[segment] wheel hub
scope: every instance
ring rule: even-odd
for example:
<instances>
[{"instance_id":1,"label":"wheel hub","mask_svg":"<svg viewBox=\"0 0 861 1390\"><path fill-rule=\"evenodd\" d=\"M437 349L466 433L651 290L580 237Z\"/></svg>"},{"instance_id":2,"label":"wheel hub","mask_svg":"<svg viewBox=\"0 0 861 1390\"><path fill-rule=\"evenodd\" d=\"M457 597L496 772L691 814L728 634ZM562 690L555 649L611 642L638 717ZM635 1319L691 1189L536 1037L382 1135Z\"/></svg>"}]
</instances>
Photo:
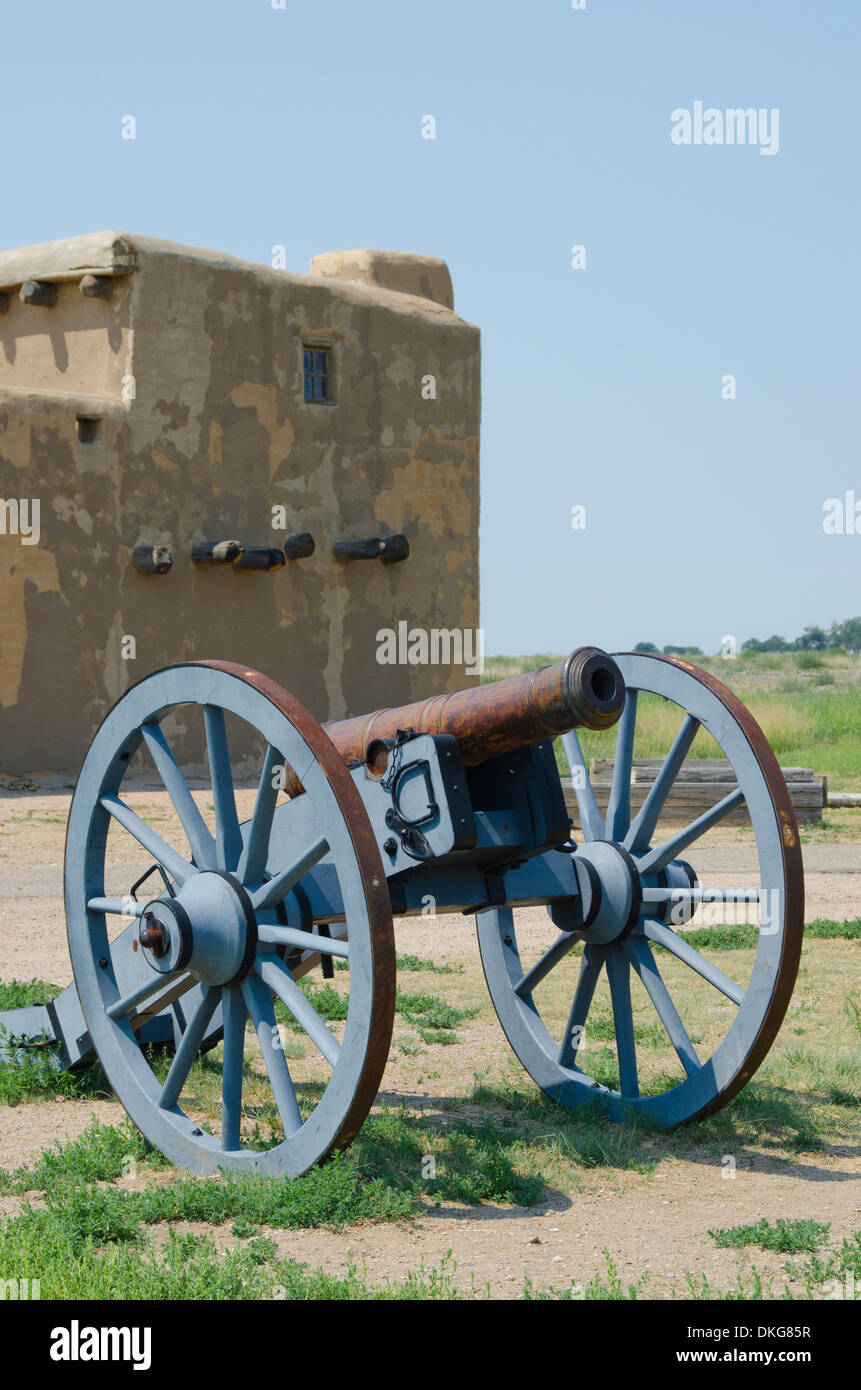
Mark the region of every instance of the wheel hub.
<instances>
[{"instance_id":1,"label":"wheel hub","mask_svg":"<svg viewBox=\"0 0 861 1390\"><path fill-rule=\"evenodd\" d=\"M584 940L601 946L624 939L632 930L638 919L642 906L642 887L640 875L632 857L622 845L610 840L588 842L577 849L576 861L586 861L592 866L600 886L598 910L582 934Z\"/></svg>"},{"instance_id":2,"label":"wheel hub","mask_svg":"<svg viewBox=\"0 0 861 1390\"><path fill-rule=\"evenodd\" d=\"M156 898L146 905L141 916L138 940L148 962L159 974L170 974L186 969L204 984L214 986L226 985L240 979L248 972L257 948L257 922L249 896L237 879L222 870L207 870L191 876L176 895Z\"/></svg>"}]
</instances>

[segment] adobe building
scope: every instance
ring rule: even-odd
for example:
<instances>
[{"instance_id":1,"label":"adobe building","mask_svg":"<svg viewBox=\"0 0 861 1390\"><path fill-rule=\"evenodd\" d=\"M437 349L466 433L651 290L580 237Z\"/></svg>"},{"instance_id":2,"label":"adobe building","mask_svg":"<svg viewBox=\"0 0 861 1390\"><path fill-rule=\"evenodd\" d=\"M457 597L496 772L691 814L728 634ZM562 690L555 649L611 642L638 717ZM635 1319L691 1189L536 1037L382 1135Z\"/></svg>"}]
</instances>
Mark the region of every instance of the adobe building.
<instances>
[{"instance_id":1,"label":"adobe building","mask_svg":"<svg viewBox=\"0 0 861 1390\"><path fill-rule=\"evenodd\" d=\"M377 631L406 622L415 628L475 630L478 625L479 331L456 315L446 263L422 256L366 250L316 256L307 276L153 239L105 232L0 253L0 769L8 773L76 770L99 720L127 686L163 663L215 656L259 668L285 685L323 722L472 683L462 664L379 665ZM335 554L362 540L373 559Z\"/></svg>"}]
</instances>

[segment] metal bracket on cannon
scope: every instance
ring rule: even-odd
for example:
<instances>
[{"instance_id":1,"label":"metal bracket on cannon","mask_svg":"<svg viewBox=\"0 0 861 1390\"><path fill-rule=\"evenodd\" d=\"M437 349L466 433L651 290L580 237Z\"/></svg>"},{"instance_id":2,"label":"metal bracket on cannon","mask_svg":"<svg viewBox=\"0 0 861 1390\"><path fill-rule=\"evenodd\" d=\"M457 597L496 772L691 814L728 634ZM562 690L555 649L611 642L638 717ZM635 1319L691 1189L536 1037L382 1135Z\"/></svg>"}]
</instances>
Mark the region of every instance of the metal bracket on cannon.
<instances>
[{"instance_id":1,"label":"metal bracket on cannon","mask_svg":"<svg viewBox=\"0 0 861 1390\"><path fill-rule=\"evenodd\" d=\"M451 735L416 734L409 730L400 730L393 740L372 740L366 761L351 764L351 771L379 842L387 877L427 860L437 860L450 852L468 849L476 843L477 831L459 746Z\"/></svg>"},{"instance_id":2,"label":"metal bracket on cannon","mask_svg":"<svg viewBox=\"0 0 861 1390\"><path fill-rule=\"evenodd\" d=\"M514 902L524 905L553 902L559 911L559 929L570 932L588 925L599 904L587 866L578 865L574 854L556 852L566 846L570 825L549 740L496 757L477 767L464 768L460 746L454 736L401 731L392 740L371 740L365 759L352 762L349 768L377 839L394 915L420 915L432 899L435 915L472 913ZM316 924L341 922L345 913L334 864L327 855L302 880L302 902L293 893L285 900L289 927L312 932ZM317 828L309 798L300 795L275 810L270 846L270 865L288 862L298 846L312 839Z\"/></svg>"}]
</instances>

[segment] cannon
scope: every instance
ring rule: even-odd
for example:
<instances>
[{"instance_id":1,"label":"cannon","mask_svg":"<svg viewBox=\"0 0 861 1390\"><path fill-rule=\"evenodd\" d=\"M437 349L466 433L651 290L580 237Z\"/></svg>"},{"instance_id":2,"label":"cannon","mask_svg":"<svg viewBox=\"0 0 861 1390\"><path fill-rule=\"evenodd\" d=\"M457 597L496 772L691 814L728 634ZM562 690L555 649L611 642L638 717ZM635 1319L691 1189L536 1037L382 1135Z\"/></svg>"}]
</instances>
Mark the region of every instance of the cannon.
<instances>
[{"instance_id":1,"label":"cannon","mask_svg":"<svg viewBox=\"0 0 861 1390\"><path fill-rule=\"evenodd\" d=\"M192 1171L297 1176L352 1142L377 1095L391 1044L396 1004L394 922L418 916L442 935L453 913L474 915L484 974L497 1017L519 1061L543 1093L564 1108L592 1107L611 1121L673 1126L716 1111L742 1088L765 1057L785 1014L797 971L802 938L803 886L799 838L791 801L773 753L752 716L720 681L682 660L650 654L609 655L590 646L533 673L323 727L279 683L240 665L214 660L168 666L145 677L118 700L92 739L71 801L66 840L64 901L74 982L52 1004L0 1014L0 1045L8 1059L48 1046L60 1066L81 1067L97 1058L134 1123L171 1161ZM724 970L685 937L685 928L700 901L731 902L740 897L759 906L761 930L748 979ZM685 825L660 833L667 796L699 731L711 735L734 770L738 789ZM757 862L755 886L704 890L686 854L703 835L743 803L751 822ZM677 731L641 806L631 808L631 775L639 709L658 702ZM145 762L169 796L172 820L163 831L131 807L123 782ZM577 730L615 730L615 759L607 805L601 810ZM230 747L237 726L254 731L260 780L242 819ZM198 730L209 768L208 788L195 796L172 748L173 731ZM645 1067L633 990L641 990L676 1070ZM601 989L608 1003L593 1031L615 1047L615 1074L597 1076L591 1019ZM581 829L575 839L553 748L562 736ZM543 908L550 940L537 946L514 913L521 907ZM218 1089L207 1111L195 1063L218 1045L209 1069ZM682 1011L673 996L680 973L695 984ZM347 991L312 985L346 971Z\"/></svg>"}]
</instances>

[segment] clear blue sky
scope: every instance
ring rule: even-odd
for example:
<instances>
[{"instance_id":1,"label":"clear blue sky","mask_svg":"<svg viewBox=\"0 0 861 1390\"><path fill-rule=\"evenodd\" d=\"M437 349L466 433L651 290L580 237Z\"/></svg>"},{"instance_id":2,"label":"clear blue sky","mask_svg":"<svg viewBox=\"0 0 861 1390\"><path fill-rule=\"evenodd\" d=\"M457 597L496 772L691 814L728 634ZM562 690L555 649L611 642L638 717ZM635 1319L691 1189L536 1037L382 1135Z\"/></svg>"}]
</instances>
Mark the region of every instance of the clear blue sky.
<instances>
[{"instance_id":1,"label":"clear blue sky","mask_svg":"<svg viewBox=\"0 0 861 1390\"><path fill-rule=\"evenodd\" d=\"M805 625L861 613L861 535L825 536L822 502L861 485L858 441L859 73L861 6L857 0L722 0L590 0L581 12L566 0L332 0L273 8L270 0L74 4L44 0L3 13L2 131L3 247L114 227L269 261L272 244L285 244L289 268L305 271L314 252L362 245L443 255L452 267L457 310L483 331L481 614L489 653L564 650L584 640L620 650L643 638L717 649L723 634L795 637ZM670 140L672 110L704 106L779 108L779 153L767 158L756 147L676 146ZM587 246L586 271L569 268L573 243ZM420 120L429 113L437 119L437 140L421 140ZM587 506L587 530L571 530L571 506ZM721 377L737 377L737 400L721 400ZM125 114L137 117L137 140L119 138Z\"/></svg>"}]
</instances>

